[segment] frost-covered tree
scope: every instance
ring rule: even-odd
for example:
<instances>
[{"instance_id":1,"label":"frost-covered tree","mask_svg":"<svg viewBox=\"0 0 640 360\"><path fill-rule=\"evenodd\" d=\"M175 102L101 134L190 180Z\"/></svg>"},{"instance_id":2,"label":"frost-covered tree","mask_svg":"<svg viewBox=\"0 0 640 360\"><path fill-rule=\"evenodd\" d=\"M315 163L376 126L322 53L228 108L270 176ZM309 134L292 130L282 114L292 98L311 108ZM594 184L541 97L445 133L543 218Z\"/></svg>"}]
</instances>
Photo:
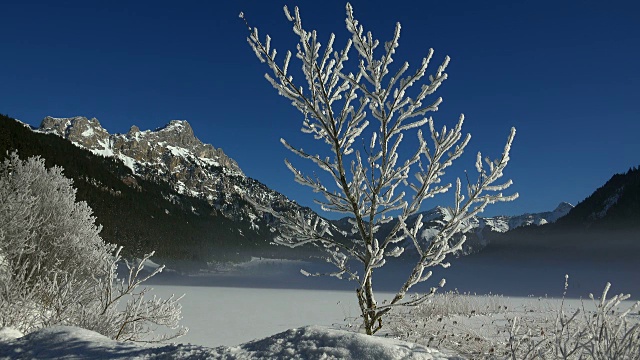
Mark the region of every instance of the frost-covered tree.
<instances>
[{"instance_id":1,"label":"frost-covered tree","mask_svg":"<svg viewBox=\"0 0 640 360\"><path fill-rule=\"evenodd\" d=\"M147 338L151 325L162 325L177 330L174 335L179 336L185 332L178 325L180 314L179 298L144 300L147 289L138 289L140 283L159 272L162 268L145 277L141 276L141 264L151 256L131 265L119 256L121 248L105 243L99 234L101 228L96 225L90 207L84 202L76 201L72 180L64 176L60 167L45 168L43 159L34 157L22 161L14 151L0 165L0 326L12 326L25 333L50 325L76 325L100 332L104 335L121 340L155 340ZM131 269L128 279L118 279L116 273L118 265L123 263ZM121 301L128 301L123 307Z\"/></svg>"},{"instance_id":2,"label":"frost-covered tree","mask_svg":"<svg viewBox=\"0 0 640 360\"><path fill-rule=\"evenodd\" d=\"M297 155L313 163L327 175L328 181L304 174L286 160L286 165L293 172L296 181L322 195L323 199L315 201L326 211L349 214L353 236L345 241L331 232L329 224L321 218L310 218L301 212L293 215L278 215L283 225L278 244L295 247L310 243L323 246L329 253L328 261L339 268L333 275L358 281L357 294L366 334L375 334L382 326L382 318L394 306L420 304L431 294L405 300L406 293L413 286L430 278L431 272L424 269L439 265L446 267L445 256L461 249L466 238L453 236L464 231L470 218L484 210L488 204L516 199L517 194L507 196L500 193L511 185L511 180L497 184L509 160L509 151L516 131L512 129L501 156L495 160L476 155L477 181L464 184L458 179L455 186L454 205L450 207L435 236L426 239L421 236L422 218L418 214L424 201L448 191L453 185L440 182L446 170L461 156L471 137L462 133L463 115L453 128L437 130L432 118L424 115L439 108L442 98L426 102L447 77L445 71L450 57L445 58L434 74L425 77L433 52L431 48L414 73L408 73L409 65L406 61L391 72L390 66L398 48L401 26L397 24L392 39L379 50L380 43L354 18L352 6L346 4L346 26L351 38L341 51L333 51L335 35L331 34L323 52L316 32L303 29L298 7L292 13L285 7L284 12L299 40L295 57L301 61L304 80L299 83L288 70L292 53L287 51L281 63L276 61L276 52L268 35L261 39L257 28L247 25L250 32L248 41L260 61L268 65L272 73L264 75L280 95L287 98L303 115L302 131L311 135L329 148L328 155L316 155L295 147L282 138L283 145ZM374 270L383 266L386 258L401 256L406 239L412 242L420 259L390 302L379 305L374 296L373 277ZM417 135L418 147L407 153L400 150L405 135L414 131ZM395 225L384 238L378 236L379 228L395 219ZM353 46L359 60L355 66L348 61ZM354 271L353 262L359 263L359 271Z\"/></svg>"}]
</instances>

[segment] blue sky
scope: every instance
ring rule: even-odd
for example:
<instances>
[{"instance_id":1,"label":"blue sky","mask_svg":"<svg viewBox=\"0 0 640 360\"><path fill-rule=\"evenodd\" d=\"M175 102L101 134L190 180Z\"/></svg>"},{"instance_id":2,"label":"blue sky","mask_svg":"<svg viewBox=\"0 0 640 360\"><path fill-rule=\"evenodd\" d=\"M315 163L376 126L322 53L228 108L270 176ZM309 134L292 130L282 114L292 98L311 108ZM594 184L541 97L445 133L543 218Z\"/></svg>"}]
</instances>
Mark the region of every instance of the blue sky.
<instances>
[{"instance_id":1,"label":"blue sky","mask_svg":"<svg viewBox=\"0 0 640 360\"><path fill-rule=\"evenodd\" d=\"M346 41L343 1L169 1L4 1L0 7L0 111L36 126L47 115L62 117L80 115L97 118L109 132L125 132L134 124L145 130L160 127L172 119L187 119L200 139L220 148L237 161L245 173L305 205L312 205L312 192L295 183L282 162L285 157L306 168L278 143L282 136L295 146L309 148L312 140L299 131L302 118L262 77L267 68L257 60L246 41L247 30L237 14L243 10L250 24L271 35L281 55L296 44L281 7L299 5L305 27L317 29L324 44L330 32L336 32L336 48ZM367 1L352 1L356 17L382 41L390 39L396 21L403 25L395 65L405 60L415 66L431 47L436 51L430 72L448 54L452 59L447 71L450 76L437 93L445 99L434 119L438 125L453 125L461 112L466 116L465 131L472 133L472 143L454 171L472 170L476 151L497 157L512 125L518 130L506 176L515 182L511 190L520 192L519 200L487 209L486 215L550 211L561 201L580 202L614 174L640 164L640 69L640 8L635 2L567 1ZM449 200L451 193L442 200L424 204L428 208Z\"/></svg>"}]
</instances>

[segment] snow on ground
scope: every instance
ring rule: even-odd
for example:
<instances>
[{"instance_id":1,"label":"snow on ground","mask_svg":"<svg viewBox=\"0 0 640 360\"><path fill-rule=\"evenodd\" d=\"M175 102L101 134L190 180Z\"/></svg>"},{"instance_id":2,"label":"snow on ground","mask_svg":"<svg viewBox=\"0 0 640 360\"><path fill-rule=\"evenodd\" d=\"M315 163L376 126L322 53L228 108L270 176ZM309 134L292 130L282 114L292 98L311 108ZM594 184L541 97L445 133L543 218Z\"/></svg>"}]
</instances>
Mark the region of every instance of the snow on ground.
<instances>
[{"instance_id":1,"label":"snow on ground","mask_svg":"<svg viewBox=\"0 0 640 360\"><path fill-rule=\"evenodd\" d=\"M316 359L380 359L451 360L460 358L418 345L397 340L375 337L316 326L310 326L302 328L291 329L260 340L253 341L234 347L224 347L209 348L193 345L175 344L156 346L139 346L129 343L117 342L91 331L75 327L50 327L13 340L0 341L0 359L136 359Z\"/></svg>"},{"instance_id":2,"label":"snow on ground","mask_svg":"<svg viewBox=\"0 0 640 360\"><path fill-rule=\"evenodd\" d=\"M224 264L214 267L215 272L203 273L197 276L181 276L164 273L153 281L154 292L162 297L186 294L182 301L184 319L183 324L192 330L181 341L208 346L233 345L264 337L289 329L308 325L341 326L356 322L359 311L355 294L355 283L328 277L305 277L298 272L301 268L311 272L332 269L308 262L254 258L244 264ZM475 308L497 307L494 303L498 301L509 309L499 313L499 322L504 324L505 316L519 316L532 310L547 316L550 309L558 308L564 288L564 274L570 273L567 304L580 305L579 298L586 298L590 292L599 295L607 281L613 282L611 293L631 293L636 300L640 294L637 264L631 269L610 264L605 268L593 262L584 263L528 262L519 260L518 265L507 262L476 262L471 258L464 258L445 271L437 272L429 286L439 281L441 275L447 278L447 285L442 291L457 290L474 294L506 294L502 298L477 296ZM381 291L377 293L378 302L391 298L391 291L397 287L397 281L406 265L389 264L389 272L377 272L374 285ZM490 327L475 323L480 318L469 319L474 332Z\"/></svg>"},{"instance_id":3,"label":"snow on ground","mask_svg":"<svg viewBox=\"0 0 640 360\"><path fill-rule=\"evenodd\" d=\"M213 267L212 271L195 275L181 275L175 272L165 272L152 280L153 294L163 297L186 294L183 300L183 323L191 331L177 341L194 345L166 345L148 348L114 342L97 334L76 328L50 328L16 339L21 335L0 329L0 359L55 358L71 359L88 358L136 358L140 359L173 358L216 359L285 358L324 358L433 359L456 359L450 356L428 350L426 346L449 349L444 343L419 346L379 336L373 338L351 332L345 332L337 328L349 328L350 323L357 325L359 312L354 293L355 283L325 277L309 278L300 275L299 269L322 270L321 264L253 258L249 263ZM474 314L455 313L442 319L430 318L434 325L458 331L460 335L496 339L496 334L506 335L503 330L509 318L531 314L550 317L550 310L559 308L559 300L546 300L545 293L556 297L563 292L564 273L570 273L567 305L574 307L582 304L574 298L585 297L590 292L598 295L606 281L613 282L612 293L629 292L638 298L638 264L607 263L606 267L594 262L526 261L512 259L507 261L465 258L455 262L450 270L434 275L434 284L444 275L448 280L447 291L457 287L460 291L506 293L504 298L478 296ZM406 265L390 263L386 272L377 273L376 280L380 290L391 291L406 269ZM391 293L378 292L378 301L391 297ZM484 308L492 310L487 314L480 314Z\"/></svg>"},{"instance_id":4,"label":"snow on ground","mask_svg":"<svg viewBox=\"0 0 640 360\"><path fill-rule=\"evenodd\" d=\"M214 347L221 345L234 345L261 338L289 329L310 325L320 325L324 326L341 325L345 323L344 318L354 318L359 312L355 292L343 291L243 288L196 286L153 286L154 293L164 298L174 293L178 295L187 294L181 301L183 319L182 324L190 328L190 332L178 341Z\"/></svg>"},{"instance_id":5,"label":"snow on ground","mask_svg":"<svg viewBox=\"0 0 640 360\"><path fill-rule=\"evenodd\" d=\"M25 335L24 334L18 330L11 328L0 328L0 341L7 341L16 339L21 337Z\"/></svg>"},{"instance_id":6,"label":"snow on ground","mask_svg":"<svg viewBox=\"0 0 640 360\"><path fill-rule=\"evenodd\" d=\"M245 288L182 286L154 286L154 293L166 298L174 293L178 295L186 294L183 300L183 324L191 329L180 341L212 347L223 345L235 345L283 331L312 324L337 328L347 328L359 325L359 310L354 292L349 291ZM417 320L408 316L400 322L396 316L394 325L388 322L385 334L393 335L392 329L406 328L411 329L414 325L426 323L431 329L446 327L459 333L459 336L472 335L495 341L503 341L508 319L525 318L533 322L545 321L554 316L554 311L559 309L563 303L562 298L532 297L510 297L474 295L437 295L433 301L437 310L428 312L428 305ZM583 305L589 310L595 309L593 301L569 298L564 300L564 311L571 313ZM379 293L377 297L379 301L392 298L392 293ZM625 309L632 305L634 301L627 301L620 305ZM410 341L425 340L412 338L418 332L411 331ZM593 295L599 296L602 289L594 288Z\"/></svg>"}]
</instances>

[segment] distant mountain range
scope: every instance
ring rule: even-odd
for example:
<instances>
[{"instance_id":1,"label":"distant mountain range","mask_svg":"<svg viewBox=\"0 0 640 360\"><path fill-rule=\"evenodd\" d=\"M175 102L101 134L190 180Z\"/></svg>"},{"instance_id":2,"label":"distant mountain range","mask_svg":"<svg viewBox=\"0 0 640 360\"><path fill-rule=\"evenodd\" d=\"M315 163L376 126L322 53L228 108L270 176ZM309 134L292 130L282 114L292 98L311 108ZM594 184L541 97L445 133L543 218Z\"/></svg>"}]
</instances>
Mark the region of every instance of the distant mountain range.
<instances>
[{"instance_id":1,"label":"distant mountain range","mask_svg":"<svg viewBox=\"0 0 640 360\"><path fill-rule=\"evenodd\" d=\"M113 157L122 161L135 174L152 181L165 181L179 193L206 200L225 216L240 221L247 218L255 227L254 220L264 215L241 201L242 197L247 195L261 203L283 210L290 210L299 208L297 204L253 179L248 178L244 175L237 162L225 155L222 149L215 149L211 144L204 144L196 138L189 123L183 120L174 120L165 126L154 130L141 131L137 126L132 126L127 134L110 134L102 127L97 119L88 119L84 117L62 118L46 117L36 131L49 134L55 134L70 141L77 146L87 149L97 155ZM553 222L566 214L573 207L569 204L561 203L554 211L516 216L501 216L490 218L476 217L471 220L472 232L469 237L467 247L476 251L486 245L492 232L502 233L520 226L532 224L538 225ZM424 222L432 228L436 225L434 221L442 218L442 208L437 207L423 213ZM270 231L277 231L277 223L270 223Z\"/></svg>"},{"instance_id":2,"label":"distant mountain range","mask_svg":"<svg viewBox=\"0 0 640 360\"><path fill-rule=\"evenodd\" d=\"M73 177L80 201L85 199L94 210L98 222L104 226L103 237L108 241L128 246L133 253L157 249L162 257L189 260L208 261L215 258L230 258L234 254L250 253L260 256L295 256L317 254L312 250L300 252L269 245L278 231L278 222L271 216L258 211L246 201L246 197L281 212L297 210L313 213L254 179L245 176L238 163L213 146L200 141L187 121L173 120L163 127L153 130L141 130L133 125L127 134L111 134L102 127L97 119L83 117L61 118L46 117L39 128L35 129L3 115L0 119L0 155L17 148L21 157L39 155L45 158L48 166L57 165L64 167L66 176ZM618 227L622 224L637 224L640 211L640 176L635 168L626 175L618 175L575 208L570 204L562 202L553 211L515 216L477 217L470 220L472 231L468 233L465 253L477 252L495 240L499 244L506 245L515 234L546 233L553 222L554 228L575 229ZM443 208L437 207L422 214L426 226L423 235L427 238L446 213ZM346 234L350 228L346 219L332 221L335 229ZM380 229L380 237L393 226L393 222ZM635 184L627 178L636 178Z\"/></svg>"},{"instance_id":3,"label":"distant mountain range","mask_svg":"<svg viewBox=\"0 0 640 360\"><path fill-rule=\"evenodd\" d=\"M622 258L640 259L640 169L634 166L625 173L613 175L605 184L554 223L539 225L531 225L518 228L495 237L485 250L491 252L503 252L518 253L552 251L570 256L579 254L610 259L612 261Z\"/></svg>"},{"instance_id":4,"label":"distant mountain range","mask_svg":"<svg viewBox=\"0 0 640 360\"><path fill-rule=\"evenodd\" d=\"M552 211L537 213L526 213L521 215L509 216L484 217L478 216L471 218L468 224L472 230L465 234L467 239L464 245L463 253L466 254L478 252L488 245L497 235L509 232L511 230L525 226L552 223L569 213L574 208L570 203L562 202ZM422 215L423 228L422 235L424 238L428 239L436 234L439 226L439 221L446 219L448 213L445 208L438 206L434 208L415 215L407 221L409 224L413 224L418 216ZM394 220L386 224L382 225L378 233L380 238L384 237L396 226L396 221ZM347 234L350 227L347 217L339 220L333 221L333 223ZM405 245L408 249L414 246L409 240Z\"/></svg>"}]
</instances>

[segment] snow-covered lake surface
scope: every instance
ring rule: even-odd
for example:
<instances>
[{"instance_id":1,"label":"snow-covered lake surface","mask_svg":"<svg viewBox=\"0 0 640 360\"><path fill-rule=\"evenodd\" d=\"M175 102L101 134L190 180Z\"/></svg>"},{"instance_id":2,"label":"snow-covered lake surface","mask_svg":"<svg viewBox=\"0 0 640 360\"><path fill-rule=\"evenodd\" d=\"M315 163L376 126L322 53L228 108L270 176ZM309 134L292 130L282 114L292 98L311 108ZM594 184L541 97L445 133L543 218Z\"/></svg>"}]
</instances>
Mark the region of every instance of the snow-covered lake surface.
<instances>
[{"instance_id":1,"label":"snow-covered lake surface","mask_svg":"<svg viewBox=\"0 0 640 360\"><path fill-rule=\"evenodd\" d=\"M187 294L183 300L183 324L192 330L179 341L208 346L226 345L230 346L265 337L287 329L309 325L340 326L356 321L359 311L354 293L355 283L328 277L306 277L299 273L300 268L313 271L329 270L321 265L302 262L255 259L249 263L223 267L212 273L188 276L162 274L151 283L157 295L164 296ZM564 274L570 274L567 305L574 308L580 305L580 298L587 298L589 293L599 296L607 281L612 283L610 294L631 293L634 300L640 298L640 272L636 264L622 263L612 264L587 261L562 262L551 259L546 262L511 259L497 259L493 261L470 257L455 261L449 270L437 272L430 283L416 289L425 291L443 276L447 278L446 290L483 294L505 294L504 302L512 309L530 309L538 306L558 306L558 301L547 301L542 305L537 299L549 297L560 298L564 289ZM392 296L390 292L395 288L405 272L409 270L406 264L392 264L374 279L381 290L378 294L379 301ZM486 298L478 295L479 302Z\"/></svg>"},{"instance_id":2,"label":"snow-covered lake surface","mask_svg":"<svg viewBox=\"0 0 640 360\"><path fill-rule=\"evenodd\" d=\"M310 325L319 325L328 326L344 324L345 317L355 317L358 311L355 294L347 291L281 289L187 286L165 286L154 286L155 293L161 296L169 296L173 293L186 295L182 301L183 309L183 324L190 328L190 332L178 341L214 347L220 345L236 345L252 340L266 337L285 330Z\"/></svg>"},{"instance_id":3,"label":"snow-covered lake surface","mask_svg":"<svg viewBox=\"0 0 640 360\"><path fill-rule=\"evenodd\" d=\"M0 359L60 358L69 359L98 358L121 359L190 358L233 359L306 359L310 358L343 359L377 358L384 359L459 359L448 343L440 352L432 349L430 344L418 345L424 338L408 338L409 342L342 331L349 323L358 324L358 310L354 292L355 283L327 277L306 277L299 273L301 268L311 272L331 270L323 264L294 261L255 259L245 264L220 265L209 271L188 275L167 271L154 278L148 285L154 289L152 294L164 297L183 294L183 325L190 328L190 333L176 341L184 345L164 345L149 348L127 343L118 343L90 331L71 327L46 328L21 338L9 329L0 335ZM504 328L514 316L527 317L533 322L550 317L559 308L564 287L564 274L570 274L565 310L570 312L584 304L587 312L595 306L591 300L580 301L591 292L598 298L606 282L614 283L609 294L631 293L636 300L640 294L640 272L637 262L589 260L563 261L561 257L531 258L467 257L453 261L452 268L434 273L433 280L415 290L424 291L445 276L448 284L443 291L452 290L481 294L505 294L503 297L477 295L464 298L458 307L480 309L472 316L465 314L447 316L444 320L436 318L437 326L447 326L461 335L504 341ZM390 297L393 291L410 270L409 261L393 263L376 273L374 282L378 289L378 302ZM451 304L450 298L441 297L445 307ZM628 308L634 302L628 301L621 307ZM640 313L631 315L638 322ZM416 318L410 318L411 329ZM484 315L483 309L491 309Z\"/></svg>"}]
</instances>

